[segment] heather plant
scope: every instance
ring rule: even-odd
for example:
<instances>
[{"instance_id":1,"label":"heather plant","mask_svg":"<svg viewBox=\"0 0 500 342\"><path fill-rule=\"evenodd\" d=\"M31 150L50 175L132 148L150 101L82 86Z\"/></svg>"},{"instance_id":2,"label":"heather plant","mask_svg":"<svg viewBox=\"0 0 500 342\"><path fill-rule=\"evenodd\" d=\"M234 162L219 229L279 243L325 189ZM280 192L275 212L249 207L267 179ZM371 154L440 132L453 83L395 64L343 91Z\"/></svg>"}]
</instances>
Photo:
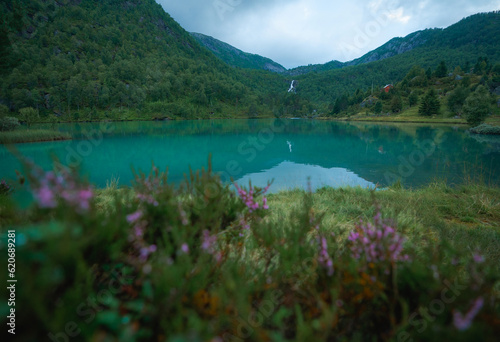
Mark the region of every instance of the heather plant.
<instances>
[{"instance_id":1,"label":"heather plant","mask_svg":"<svg viewBox=\"0 0 500 342\"><path fill-rule=\"evenodd\" d=\"M138 172L130 189L114 189L106 207L98 206L100 192L81 179L76 170L60 169L46 172L30 162L25 162L26 185L30 187L35 201L29 209L15 209L16 215L9 215L8 229L15 229L17 238L17 277L22 284L16 294L20 309L16 317L19 328L19 338L23 340L92 340L99 339L141 341L204 340L208 341L315 340L452 340L462 337L495 336L499 311L495 285L500 279L497 266L477 250L465 254L459 253L443 239L416 252L405 237L405 230L383 206L376 205L373 215L363 215L359 224L346 227L327 227L324 223L324 213L318 210L312 193L305 192L299 206L278 220L271 220L272 203L267 194L268 188L223 184L211 168L189 173L181 186L169 183L167 173L154 168L147 174ZM6 312L6 304L0 304L1 312Z\"/></svg>"},{"instance_id":2,"label":"heather plant","mask_svg":"<svg viewBox=\"0 0 500 342\"><path fill-rule=\"evenodd\" d=\"M3 178L0 182L0 196L6 196L12 193L14 191L13 187L5 180Z\"/></svg>"}]
</instances>

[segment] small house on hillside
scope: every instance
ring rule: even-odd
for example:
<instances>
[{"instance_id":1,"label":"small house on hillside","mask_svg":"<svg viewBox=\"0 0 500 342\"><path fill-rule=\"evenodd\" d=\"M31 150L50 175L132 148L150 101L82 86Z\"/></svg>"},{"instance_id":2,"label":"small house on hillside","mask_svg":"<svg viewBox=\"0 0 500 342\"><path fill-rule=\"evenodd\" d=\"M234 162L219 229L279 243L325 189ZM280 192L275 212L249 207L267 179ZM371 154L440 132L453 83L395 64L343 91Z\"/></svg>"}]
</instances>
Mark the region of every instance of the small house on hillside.
<instances>
[{"instance_id":1,"label":"small house on hillside","mask_svg":"<svg viewBox=\"0 0 500 342\"><path fill-rule=\"evenodd\" d=\"M392 89L395 87L391 84L389 84L387 85L383 88L386 93L387 93Z\"/></svg>"}]
</instances>

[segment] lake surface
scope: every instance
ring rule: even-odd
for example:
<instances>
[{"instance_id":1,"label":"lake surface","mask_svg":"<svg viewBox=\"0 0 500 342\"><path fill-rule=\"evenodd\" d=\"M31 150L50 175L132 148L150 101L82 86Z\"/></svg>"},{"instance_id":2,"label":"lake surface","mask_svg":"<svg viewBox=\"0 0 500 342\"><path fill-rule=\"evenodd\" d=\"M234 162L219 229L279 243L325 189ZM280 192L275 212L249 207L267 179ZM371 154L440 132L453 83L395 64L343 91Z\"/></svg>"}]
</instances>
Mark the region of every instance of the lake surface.
<instances>
[{"instance_id":1,"label":"lake surface","mask_svg":"<svg viewBox=\"0 0 500 342\"><path fill-rule=\"evenodd\" d=\"M57 156L63 164L78 165L94 184L104 187L108 179L119 178L121 185L129 185L133 175L130 167L148 172L153 162L161 169L169 168L169 180L179 184L190 167L198 169L207 165L208 155L212 154L213 170L221 173L222 179L228 181L231 177L245 185L251 179L253 184L264 187L269 180L275 179L271 191L308 187L308 178L313 189L325 186L339 186L384 187L400 179L405 186L418 187L429 183L437 178L444 179L450 184L461 184L466 179L477 179L481 176L487 184L500 185L500 138L469 135L464 127L332 122L305 120L223 120L66 124L57 126L59 130L71 132L77 137L71 141L25 144L17 145L18 150L44 168L49 170L51 163L51 154ZM5 147L0 145L0 178L15 179L15 170L20 168L19 162Z\"/></svg>"}]
</instances>

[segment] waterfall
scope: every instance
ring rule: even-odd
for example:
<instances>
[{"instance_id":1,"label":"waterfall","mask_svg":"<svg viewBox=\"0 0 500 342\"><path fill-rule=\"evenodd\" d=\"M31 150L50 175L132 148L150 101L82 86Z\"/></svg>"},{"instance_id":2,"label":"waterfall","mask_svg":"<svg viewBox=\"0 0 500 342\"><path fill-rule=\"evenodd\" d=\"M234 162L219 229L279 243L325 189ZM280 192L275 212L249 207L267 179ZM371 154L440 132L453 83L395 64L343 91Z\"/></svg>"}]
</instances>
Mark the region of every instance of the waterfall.
<instances>
[{"instance_id":1,"label":"waterfall","mask_svg":"<svg viewBox=\"0 0 500 342\"><path fill-rule=\"evenodd\" d=\"M292 152L292 145L290 141L287 141L287 143L289 147L290 152Z\"/></svg>"},{"instance_id":2,"label":"waterfall","mask_svg":"<svg viewBox=\"0 0 500 342\"><path fill-rule=\"evenodd\" d=\"M295 90L294 83L295 85L295 80L292 80L290 87L288 91L289 93Z\"/></svg>"}]
</instances>

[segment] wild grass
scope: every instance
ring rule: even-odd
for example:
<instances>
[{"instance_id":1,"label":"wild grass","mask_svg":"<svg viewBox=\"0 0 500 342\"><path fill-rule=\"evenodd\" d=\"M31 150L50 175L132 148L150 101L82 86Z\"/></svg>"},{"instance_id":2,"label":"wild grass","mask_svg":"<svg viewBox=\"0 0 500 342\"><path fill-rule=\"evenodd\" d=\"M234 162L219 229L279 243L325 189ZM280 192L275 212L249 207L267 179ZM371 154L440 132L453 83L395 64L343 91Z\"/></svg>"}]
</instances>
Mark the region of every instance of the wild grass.
<instances>
[{"instance_id":1,"label":"wild grass","mask_svg":"<svg viewBox=\"0 0 500 342\"><path fill-rule=\"evenodd\" d=\"M360 219L367 220L375 215L374 202L380 207L383 216L394 218L398 223L398 230L406 234L411 245L420 250L440 240L445 240L464 252L480 249L489 257L500 260L500 189L479 185L470 184L452 188L440 181L422 188L409 189L395 187L377 191L359 188L322 188L312 195L314 211L323 215L323 226L345 240L348 230L358 223ZM300 208L304 191L296 190L269 195L270 215L269 219L276 223L286 221L290 214Z\"/></svg>"},{"instance_id":2,"label":"wild grass","mask_svg":"<svg viewBox=\"0 0 500 342\"><path fill-rule=\"evenodd\" d=\"M41 129L22 129L6 132L0 132L0 144L6 144L25 143L32 142L54 141L63 140L69 140L72 138L70 134L53 130Z\"/></svg>"}]
</instances>

